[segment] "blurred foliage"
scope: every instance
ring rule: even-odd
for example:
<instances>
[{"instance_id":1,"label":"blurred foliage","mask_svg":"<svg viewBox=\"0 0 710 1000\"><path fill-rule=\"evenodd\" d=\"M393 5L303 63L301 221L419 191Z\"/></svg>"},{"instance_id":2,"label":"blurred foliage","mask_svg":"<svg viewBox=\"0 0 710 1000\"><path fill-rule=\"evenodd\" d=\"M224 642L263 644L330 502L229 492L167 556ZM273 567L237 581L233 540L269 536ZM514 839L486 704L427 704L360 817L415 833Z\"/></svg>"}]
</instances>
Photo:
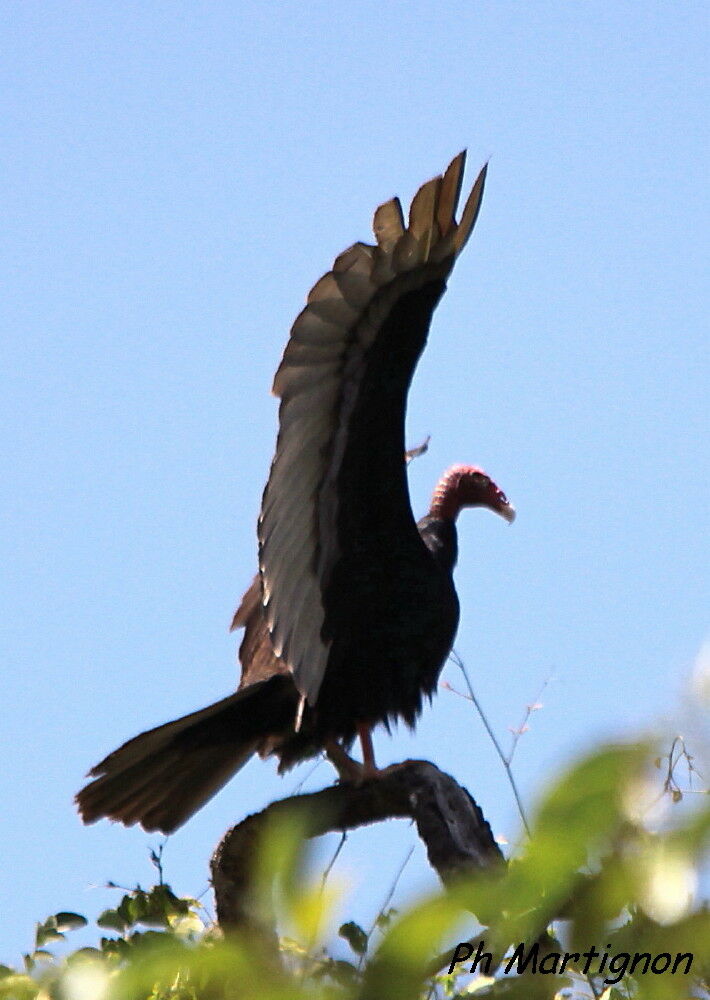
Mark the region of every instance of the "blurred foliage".
<instances>
[{"instance_id":1,"label":"blurred foliage","mask_svg":"<svg viewBox=\"0 0 710 1000\"><path fill-rule=\"evenodd\" d=\"M352 921L333 924L338 891L309 874L299 829L271 829L262 848L260 868L255 874L255 905L279 923L278 949L251 931L224 936L195 899L176 897L167 884L126 892L116 907L98 916L98 943L57 958L51 949L88 921L78 913L60 912L37 925L34 949L25 956L23 970L0 966L0 1000L409 1000L441 998L579 998L664 1000L709 996L710 952L710 912L697 902L697 878L710 835L710 812L705 795L685 796L677 779L662 778L665 761L647 744L607 746L575 765L546 791L533 817L531 834L501 875L462 880L447 891L438 891L403 913L391 908L377 916L369 933ZM463 920L477 939L456 953L470 957L448 970ZM676 973L643 971L655 959L657 969L688 952L692 955L691 971L686 976L687 960L679 961ZM536 954L537 968L518 966L519 953ZM492 955L489 969L483 961L472 976L471 955ZM634 954L651 956L640 960L632 975L631 964ZM565 952L579 955L562 965Z\"/></svg>"}]
</instances>

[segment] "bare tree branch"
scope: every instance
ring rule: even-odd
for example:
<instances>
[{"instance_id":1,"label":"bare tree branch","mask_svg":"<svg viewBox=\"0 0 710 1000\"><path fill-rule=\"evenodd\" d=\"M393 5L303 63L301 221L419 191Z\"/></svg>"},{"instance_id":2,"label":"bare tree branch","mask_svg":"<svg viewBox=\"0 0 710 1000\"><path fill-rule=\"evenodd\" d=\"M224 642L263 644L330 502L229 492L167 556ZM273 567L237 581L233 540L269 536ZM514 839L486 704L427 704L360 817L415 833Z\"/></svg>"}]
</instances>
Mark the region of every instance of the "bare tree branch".
<instances>
[{"instance_id":1,"label":"bare tree branch","mask_svg":"<svg viewBox=\"0 0 710 1000\"><path fill-rule=\"evenodd\" d=\"M228 831L216 849L211 862L212 884L215 892L218 922L225 929L240 927L256 928L273 936L275 932L266 915L253 912L253 880L264 828L275 819L290 817L301 826L307 839L335 831L343 831L393 818L412 818L426 847L429 861L445 885L461 874L504 868L503 856L480 809L467 791L428 761L408 761L387 769L359 786L349 783L339 784L315 793L293 796L273 803L259 813L253 814Z\"/></svg>"}]
</instances>

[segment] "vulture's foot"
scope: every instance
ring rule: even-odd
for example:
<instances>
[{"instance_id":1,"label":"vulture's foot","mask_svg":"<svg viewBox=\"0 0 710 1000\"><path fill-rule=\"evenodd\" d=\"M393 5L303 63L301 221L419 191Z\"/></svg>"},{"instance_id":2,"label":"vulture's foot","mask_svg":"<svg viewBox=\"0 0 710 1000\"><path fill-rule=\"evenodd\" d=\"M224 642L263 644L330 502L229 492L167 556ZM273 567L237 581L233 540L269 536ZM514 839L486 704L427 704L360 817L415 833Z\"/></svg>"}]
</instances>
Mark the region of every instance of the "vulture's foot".
<instances>
[{"instance_id":1,"label":"vulture's foot","mask_svg":"<svg viewBox=\"0 0 710 1000\"><path fill-rule=\"evenodd\" d=\"M348 783L352 783L358 785L362 783L365 778L364 771L364 766L349 756L342 747L335 739L326 741L325 746L326 755L333 765L338 773L341 782Z\"/></svg>"},{"instance_id":2,"label":"vulture's foot","mask_svg":"<svg viewBox=\"0 0 710 1000\"><path fill-rule=\"evenodd\" d=\"M336 740L332 739L325 742L325 751L328 758L337 771L341 782L348 783L358 786L369 780L383 775L385 771L377 768L372 758L366 758L362 764L350 757Z\"/></svg>"}]
</instances>

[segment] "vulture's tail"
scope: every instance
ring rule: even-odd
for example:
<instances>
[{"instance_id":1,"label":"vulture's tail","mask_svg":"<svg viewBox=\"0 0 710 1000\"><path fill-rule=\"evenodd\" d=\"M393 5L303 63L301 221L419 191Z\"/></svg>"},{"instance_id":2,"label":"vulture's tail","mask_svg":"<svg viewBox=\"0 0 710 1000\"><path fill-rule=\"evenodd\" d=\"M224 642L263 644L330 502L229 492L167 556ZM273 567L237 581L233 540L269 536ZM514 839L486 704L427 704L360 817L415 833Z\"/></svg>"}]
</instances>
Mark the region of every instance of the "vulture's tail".
<instances>
[{"instance_id":1,"label":"vulture's tail","mask_svg":"<svg viewBox=\"0 0 710 1000\"><path fill-rule=\"evenodd\" d=\"M130 825L139 822L146 831L159 830L167 834L177 829L212 797L247 761L269 735L285 732L293 726L298 696L290 676L277 676L249 686L205 708L136 736L110 754L88 773L95 779L77 794L76 801L84 822L88 824L105 817Z\"/></svg>"}]
</instances>

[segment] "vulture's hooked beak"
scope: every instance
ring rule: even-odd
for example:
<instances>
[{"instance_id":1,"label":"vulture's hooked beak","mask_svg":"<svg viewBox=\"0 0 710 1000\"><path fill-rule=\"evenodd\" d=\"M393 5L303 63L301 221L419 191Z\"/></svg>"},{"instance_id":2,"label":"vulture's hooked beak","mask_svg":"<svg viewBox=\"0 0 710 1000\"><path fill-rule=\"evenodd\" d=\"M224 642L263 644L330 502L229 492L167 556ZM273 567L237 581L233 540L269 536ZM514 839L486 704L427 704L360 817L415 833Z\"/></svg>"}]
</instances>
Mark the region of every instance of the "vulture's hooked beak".
<instances>
[{"instance_id":1,"label":"vulture's hooked beak","mask_svg":"<svg viewBox=\"0 0 710 1000\"><path fill-rule=\"evenodd\" d=\"M511 504L506 502L505 504L501 504L497 509L497 512L510 524L512 524L516 517L516 512L515 507Z\"/></svg>"}]
</instances>

